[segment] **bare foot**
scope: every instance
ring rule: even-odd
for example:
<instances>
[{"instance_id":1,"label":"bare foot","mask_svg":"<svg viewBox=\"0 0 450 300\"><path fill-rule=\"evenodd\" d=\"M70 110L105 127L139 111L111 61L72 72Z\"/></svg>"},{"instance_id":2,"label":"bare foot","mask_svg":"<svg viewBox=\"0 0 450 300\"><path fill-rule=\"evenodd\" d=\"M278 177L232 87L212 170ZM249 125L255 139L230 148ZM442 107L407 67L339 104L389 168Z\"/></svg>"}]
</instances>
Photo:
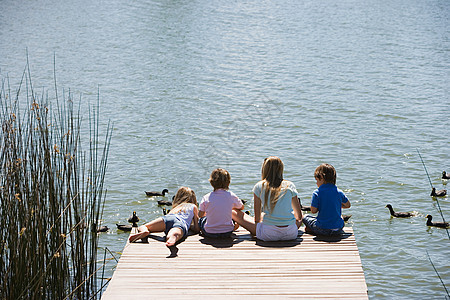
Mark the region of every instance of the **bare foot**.
<instances>
[{"instance_id":1,"label":"bare foot","mask_svg":"<svg viewBox=\"0 0 450 300\"><path fill-rule=\"evenodd\" d=\"M131 234L129 238L129 241L132 242L136 241L136 240L144 238L149 235L149 232L147 231L142 231L144 232L140 232L133 234Z\"/></svg>"},{"instance_id":2,"label":"bare foot","mask_svg":"<svg viewBox=\"0 0 450 300\"><path fill-rule=\"evenodd\" d=\"M177 239L175 235L171 235L170 238L169 236L166 242L166 246L169 247L174 246L177 241Z\"/></svg>"}]
</instances>

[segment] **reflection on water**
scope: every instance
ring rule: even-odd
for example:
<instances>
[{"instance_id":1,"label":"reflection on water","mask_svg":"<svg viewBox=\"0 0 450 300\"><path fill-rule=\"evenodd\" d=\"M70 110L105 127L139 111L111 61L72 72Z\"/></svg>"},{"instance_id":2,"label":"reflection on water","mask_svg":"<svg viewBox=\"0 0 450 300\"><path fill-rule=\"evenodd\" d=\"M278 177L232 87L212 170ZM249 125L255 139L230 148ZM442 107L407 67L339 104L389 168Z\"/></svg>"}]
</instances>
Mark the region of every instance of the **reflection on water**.
<instances>
[{"instance_id":1,"label":"reflection on water","mask_svg":"<svg viewBox=\"0 0 450 300\"><path fill-rule=\"evenodd\" d=\"M147 197L143 191L169 189L169 200L181 185L191 186L199 197L210 191L208 176L213 168L220 166L229 170L232 177L231 189L243 199L251 199L251 189L260 176L261 161L268 155L279 155L285 163L285 177L294 182L306 206L315 187L312 171L322 162L332 163L338 171L338 186L345 190L353 206L348 212L353 215L347 226L353 226L371 298L443 298L445 292L426 255L426 249L447 286L450 278L448 238L444 229L426 227L425 214L439 215L436 201L429 197L430 187L416 150L420 149L433 183L439 189L443 187L440 177L443 170L450 171L448 148L449 118L448 89L450 59L448 1L423 2L415 1L378 2L256 1L239 2L199 1L73 1L69 3L39 0L19 4L11 0L0 1L0 70L3 77L8 75L13 86L18 82L25 64L27 48L35 85L53 87L53 57L55 53L58 85L77 94L83 94L83 102L94 102L99 87L103 123L112 120L115 127L108 164L107 183L108 194L103 223L114 229L114 223L124 223L135 209L143 222L163 214L155 199ZM101 235L101 246L117 252L122 251L128 235L113 229ZM418 215L409 219L390 218L387 202L403 211L416 211ZM444 216L450 219L448 197L440 200Z\"/></svg>"}]
</instances>

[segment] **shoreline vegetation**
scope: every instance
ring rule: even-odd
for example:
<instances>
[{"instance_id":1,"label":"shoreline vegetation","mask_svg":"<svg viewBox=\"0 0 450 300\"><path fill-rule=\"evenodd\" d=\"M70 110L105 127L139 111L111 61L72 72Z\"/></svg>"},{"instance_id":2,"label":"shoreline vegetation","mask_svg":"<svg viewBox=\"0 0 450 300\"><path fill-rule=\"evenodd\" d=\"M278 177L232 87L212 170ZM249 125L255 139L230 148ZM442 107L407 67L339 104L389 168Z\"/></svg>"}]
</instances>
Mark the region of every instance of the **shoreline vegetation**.
<instances>
[{"instance_id":1,"label":"shoreline vegetation","mask_svg":"<svg viewBox=\"0 0 450 300\"><path fill-rule=\"evenodd\" d=\"M43 90L37 94L33 87L28 62L16 91L11 89L9 79L2 76L0 92L0 119L1 123L0 138L0 211L1 215L0 222L0 299L88 299L95 298L101 290L103 282L99 284L98 272L103 268L98 261L98 241L97 228L101 222L106 193L103 186L112 129L109 123L105 134L99 132L99 99L93 108L89 108L88 129L82 129L82 121L81 96L78 107L74 107L73 96L70 92L59 97L55 78L54 91Z\"/></svg>"}]
</instances>

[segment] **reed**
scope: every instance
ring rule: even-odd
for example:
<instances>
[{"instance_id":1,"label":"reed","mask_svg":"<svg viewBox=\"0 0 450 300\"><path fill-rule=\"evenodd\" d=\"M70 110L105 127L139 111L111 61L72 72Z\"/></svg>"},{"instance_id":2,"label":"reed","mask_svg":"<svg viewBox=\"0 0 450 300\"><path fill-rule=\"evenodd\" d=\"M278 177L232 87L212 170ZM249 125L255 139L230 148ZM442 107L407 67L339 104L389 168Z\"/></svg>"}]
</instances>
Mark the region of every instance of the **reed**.
<instances>
[{"instance_id":1,"label":"reed","mask_svg":"<svg viewBox=\"0 0 450 300\"><path fill-rule=\"evenodd\" d=\"M0 94L0 119L1 123L0 140L0 258L0 299L89 299L99 292L97 271L102 268L97 266L98 239L97 228L102 216L102 209L106 193L103 186L112 129L108 123L104 139L100 140L98 100L97 106L89 110L89 129L82 128L81 98L76 110L71 92L59 99L55 81L55 97L50 99L48 90L37 93L33 87L30 72L27 64L18 88L12 92L8 78L2 78Z\"/></svg>"}]
</instances>

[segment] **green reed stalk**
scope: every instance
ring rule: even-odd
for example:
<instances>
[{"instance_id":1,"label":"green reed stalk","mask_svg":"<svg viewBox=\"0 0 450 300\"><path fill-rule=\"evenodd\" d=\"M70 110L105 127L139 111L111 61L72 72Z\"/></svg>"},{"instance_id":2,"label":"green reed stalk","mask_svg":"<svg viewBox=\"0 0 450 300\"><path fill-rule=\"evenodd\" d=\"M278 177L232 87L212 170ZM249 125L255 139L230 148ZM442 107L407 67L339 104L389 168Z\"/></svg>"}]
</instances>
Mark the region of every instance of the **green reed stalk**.
<instances>
[{"instance_id":1,"label":"green reed stalk","mask_svg":"<svg viewBox=\"0 0 450 300\"><path fill-rule=\"evenodd\" d=\"M71 93L65 94L59 100L55 81L56 107L52 107L48 90L37 94L33 87L28 63L16 92L12 93L8 78L2 79L0 93L0 234L0 299L89 299L98 294L97 277L97 257L98 243L97 228L102 216L102 209L105 199L103 187L112 128L108 123L104 140L100 141L100 116L97 103L94 114L89 114L90 131L82 131L82 121L81 98L76 111ZM82 148L87 143L88 152Z\"/></svg>"}]
</instances>

